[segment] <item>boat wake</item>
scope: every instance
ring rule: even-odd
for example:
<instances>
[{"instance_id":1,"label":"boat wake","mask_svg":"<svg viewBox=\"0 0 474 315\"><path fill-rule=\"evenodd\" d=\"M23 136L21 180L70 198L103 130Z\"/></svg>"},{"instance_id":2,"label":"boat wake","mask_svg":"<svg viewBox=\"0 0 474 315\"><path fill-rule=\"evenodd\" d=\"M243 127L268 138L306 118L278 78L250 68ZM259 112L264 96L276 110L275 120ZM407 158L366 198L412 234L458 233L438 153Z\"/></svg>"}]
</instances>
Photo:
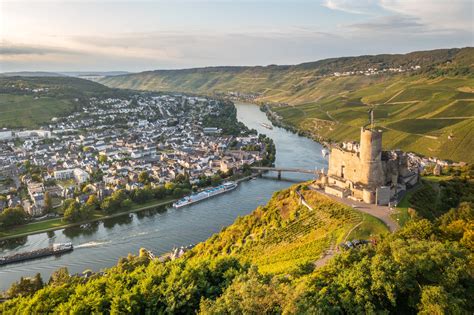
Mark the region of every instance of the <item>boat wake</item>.
<instances>
[{"instance_id":1,"label":"boat wake","mask_svg":"<svg viewBox=\"0 0 474 315\"><path fill-rule=\"evenodd\" d=\"M75 246L74 248L85 248L96 247L107 244L111 243L111 241L102 241L104 242L96 241L93 241L89 242Z\"/></svg>"}]
</instances>

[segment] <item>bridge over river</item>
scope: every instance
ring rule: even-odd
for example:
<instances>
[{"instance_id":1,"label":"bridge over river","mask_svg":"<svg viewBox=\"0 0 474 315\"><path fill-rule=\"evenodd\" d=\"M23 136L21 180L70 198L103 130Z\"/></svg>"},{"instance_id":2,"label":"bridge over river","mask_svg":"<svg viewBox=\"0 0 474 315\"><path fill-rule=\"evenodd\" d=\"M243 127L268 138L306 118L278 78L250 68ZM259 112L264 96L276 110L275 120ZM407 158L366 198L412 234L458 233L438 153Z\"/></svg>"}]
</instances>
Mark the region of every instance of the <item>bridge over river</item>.
<instances>
[{"instance_id":1,"label":"bridge over river","mask_svg":"<svg viewBox=\"0 0 474 315\"><path fill-rule=\"evenodd\" d=\"M291 172L296 173L311 174L316 176L316 177L320 176L321 170L312 170L297 168L276 167L251 167L252 170L263 171L273 171L278 172L278 179L281 179L281 173L284 172Z\"/></svg>"}]
</instances>

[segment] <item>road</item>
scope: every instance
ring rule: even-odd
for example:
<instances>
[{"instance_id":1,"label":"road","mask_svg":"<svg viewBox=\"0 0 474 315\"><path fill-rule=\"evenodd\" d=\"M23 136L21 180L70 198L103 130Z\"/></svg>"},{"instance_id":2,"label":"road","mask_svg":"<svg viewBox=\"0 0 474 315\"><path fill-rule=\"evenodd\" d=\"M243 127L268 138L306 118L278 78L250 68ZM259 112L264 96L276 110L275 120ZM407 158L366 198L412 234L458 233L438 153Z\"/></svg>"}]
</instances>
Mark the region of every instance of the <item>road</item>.
<instances>
[{"instance_id":1,"label":"road","mask_svg":"<svg viewBox=\"0 0 474 315\"><path fill-rule=\"evenodd\" d=\"M382 206L360 202L345 198L340 198L326 193L322 190L314 189L316 191L334 200L355 208L360 211L371 215L379 219L384 222L391 232L393 232L399 229L398 223L394 220L393 220L391 216L392 212L388 206Z\"/></svg>"}]
</instances>

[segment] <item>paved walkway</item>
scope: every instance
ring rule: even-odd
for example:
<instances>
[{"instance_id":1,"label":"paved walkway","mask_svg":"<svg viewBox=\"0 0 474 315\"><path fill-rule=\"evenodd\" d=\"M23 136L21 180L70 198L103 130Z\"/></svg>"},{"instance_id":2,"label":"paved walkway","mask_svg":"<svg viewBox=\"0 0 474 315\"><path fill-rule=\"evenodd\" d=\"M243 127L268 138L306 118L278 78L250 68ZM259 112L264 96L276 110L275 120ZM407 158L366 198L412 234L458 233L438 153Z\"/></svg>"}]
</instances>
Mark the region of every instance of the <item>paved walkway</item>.
<instances>
[{"instance_id":1,"label":"paved walkway","mask_svg":"<svg viewBox=\"0 0 474 315\"><path fill-rule=\"evenodd\" d=\"M391 232L396 231L399 227L398 223L389 216L394 212L387 206L382 206L360 202L345 198L341 198L326 193L322 190L311 188L314 190L334 200L355 208L360 211L371 215L378 218L385 223Z\"/></svg>"}]
</instances>

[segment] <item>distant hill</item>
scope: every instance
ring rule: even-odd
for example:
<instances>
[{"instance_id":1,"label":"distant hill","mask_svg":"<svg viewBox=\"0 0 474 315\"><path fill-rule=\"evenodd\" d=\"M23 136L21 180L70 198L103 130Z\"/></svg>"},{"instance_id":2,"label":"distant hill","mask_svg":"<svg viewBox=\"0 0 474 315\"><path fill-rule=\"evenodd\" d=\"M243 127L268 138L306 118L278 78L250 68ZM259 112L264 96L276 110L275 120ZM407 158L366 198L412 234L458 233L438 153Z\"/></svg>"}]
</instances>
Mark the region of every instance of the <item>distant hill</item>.
<instances>
[{"instance_id":1,"label":"distant hill","mask_svg":"<svg viewBox=\"0 0 474 315\"><path fill-rule=\"evenodd\" d=\"M58 73L52 72L47 72L37 71L39 72L31 71L22 71L20 72L8 72L0 73L0 77L13 77L17 76L24 77L65 77L66 75Z\"/></svg>"},{"instance_id":2,"label":"distant hill","mask_svg":"<svg viewBox=\"0 0 474 315\"><path fill-rule=\"evenodd\" d=\"M93 96L112 96L128 92L115 90L98 83L78 78L62 76L48 76L44 77L30 76L6 76L0 78L0 128L7 127L13 128L22 127L34 128L49 121L54 117L62 116L79 108L83 105L87 98Z\"/></svg>"},{"instance_id":3,"label":"distant hill","mask_svg":"<svg viewBox=\"0 0 474 315\"><path fill-rule=\"evenodd\" d=\"M130 74L130 72L124 71L69 71L65 72L61 72L59 73L67 76L80 77L101 77L110 76L125 75Z\"/></svg>"},{"instance_id":4,"label":"distant hill","mask_svg":"<svg viewBox=\"0 0 474 315\"><path fill-rule=\"evenodd\" d=\"M278 101L283 100L289 103L298 103L297 99L292 96L301 89L308 88L323 76L339 72L365 70L371 68L385 69L399 67L406 69L417 66L421 67L419 73L428 73L434 75L449 74L453 75L472 74L474 63L474 48L455 48L399 54L333 58L296 65L283 65L228 67L210 67L175 70L158 70L104 78L100 81L107 85L115 87L148 90L169 90L193 92L221 92L238 91L244 93L264 93L262 99L278 98Z\"/></svg>"},{"instance_id":5,"label":"distant hill","mask_svg":"<svg viewBox=\"0 0 474 315\"><path fill-rule=\"evenodd\" d=\"M358 140L358 129L367 122L367 109L375 107L377 125L385 129L384 144L385 148L398 148L440 158L458 161L474 162L474 150L463 149L473 147L474 111L474 47L414 52L403 54L333 58L296 65L243 67L214 67L178 70L160 70L102 78L99 82L111 87L159 91L176 91L209 94L232 94L257 103L271 103L271 110L279 115L281 123L306 133L314 138L333 141Z\"/></svg>"}]
</instances>

